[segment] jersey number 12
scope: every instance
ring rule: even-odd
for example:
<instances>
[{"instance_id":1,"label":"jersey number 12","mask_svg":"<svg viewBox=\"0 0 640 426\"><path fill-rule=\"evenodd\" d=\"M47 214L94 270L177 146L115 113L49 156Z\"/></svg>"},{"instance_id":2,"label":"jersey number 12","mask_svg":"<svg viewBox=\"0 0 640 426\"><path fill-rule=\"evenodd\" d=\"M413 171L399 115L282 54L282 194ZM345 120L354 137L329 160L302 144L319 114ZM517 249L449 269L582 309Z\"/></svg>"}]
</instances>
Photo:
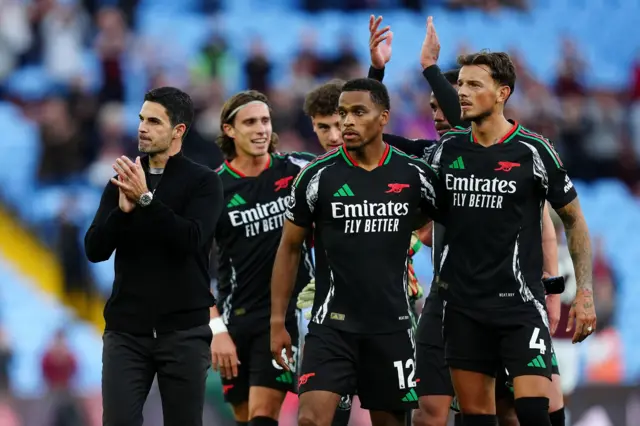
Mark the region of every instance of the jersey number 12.
<instances>
[{"instance_id":1,"label":"jersey number 12","mask_svg":"<svg viewBox=\"0 0 640 426\"><path fill-rule=\"evenodd\" d=\"M404 389L408 386L409 388L413 388L416 386L416 382L414 381L415 371L415 364L413 359L408 359L403 367L403 361L400 360L393 363L397 371L399 385L399 389ZM410 371L405 382L405 369Z\"/></svg>"},{"instance_id":2,"label":"jersey number 12","mask_svg":"<svg viewBox=\"0 0 640 426\"><path fill-rule=\"evenodd\" d=\"M547 348L546 347L544 340L543 338L538 339L540 331L540 328L536 327L533 331L529 344L530 348L533 349L537 349L539 350L541 354L545 354Z\"/></svg>"}]
</instances>

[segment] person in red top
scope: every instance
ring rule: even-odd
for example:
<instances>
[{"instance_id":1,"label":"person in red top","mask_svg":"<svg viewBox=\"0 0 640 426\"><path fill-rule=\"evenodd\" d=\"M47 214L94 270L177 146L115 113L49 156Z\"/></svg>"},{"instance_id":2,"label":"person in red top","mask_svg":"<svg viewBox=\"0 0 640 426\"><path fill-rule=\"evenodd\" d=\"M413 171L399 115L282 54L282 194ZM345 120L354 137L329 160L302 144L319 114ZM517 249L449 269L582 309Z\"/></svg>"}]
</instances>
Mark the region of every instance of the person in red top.
<instances>
[{"instance_id":1,"label":"person in red top","mask_svg":"<svg viewBox=\"0 0 640 426\"><path fill-rule=\"evenodd\" d=\"M71 383L77 372L77 361L75 356L71 351L67 343L64 331L60 330L55 334L53 342L44 355L42 361L42 371L44 380L51 390L67 390L71 387Z\"/></svg>"}]
</instances>

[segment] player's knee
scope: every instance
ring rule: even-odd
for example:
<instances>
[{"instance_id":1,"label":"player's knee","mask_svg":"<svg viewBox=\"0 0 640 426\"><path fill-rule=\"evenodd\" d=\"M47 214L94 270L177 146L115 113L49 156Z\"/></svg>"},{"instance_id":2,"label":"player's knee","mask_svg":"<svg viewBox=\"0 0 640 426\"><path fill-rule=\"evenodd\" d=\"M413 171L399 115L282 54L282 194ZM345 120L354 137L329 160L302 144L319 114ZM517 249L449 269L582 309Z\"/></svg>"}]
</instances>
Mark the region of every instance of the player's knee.
<instances>
[{"instance_id":1,"label":"player's knee","mask_svg":"<svg viewBox=\"0 0 640 426\"><path fill-rule=\"evenodd\" d=\"M441 398L439 399L427 397L421 397L419 401L420 409L415 411L413 418L413 426L445 426L447 425L450 403L447 398Z\"/></svg>"},{"instance_id":2,"label":"player's knee","mask_svg":"<svg viewBox=\"0 0 640 426\"><path fill-rule=\"evenodd\" d=\"M253 419L257 417L262 417L274 419L278 419L279 417L281 405L279 401L259 401L251 404L249 412L249 418Z\"/></svg>"},{"instance_id":3,"label":"player's knee","mask_svg":"<svg viewBox=\"0 0 640 426\"><path fill-rule=\"evenodd\" d=\"M234 418L237 423L248 423L249 418L248 402L242 402L244 403L234 404L231 405L233 413Z\"/></svg>"},{"instance_id":4,"label":"player's knee","mask_svg":"<svg viewBox=\"0 0 640 426\"><path fill-rule=\"evenodd\" d=\"M564 403L564 398L562 390L562 385L561 380L559 375L553 375L551 388L549 396L549 412L555 412L563 409L565 404Z\"/></svg>"},{"instance_id":5,"label":"player's knee","mask_svg":"<svg viewBox=\"0 0 640 426\"><path fill-rule=\"evenodd\" d=\"M545 397L527 397L523 398L516 398L514 404L518 420L521 426L551 426L548 410L549 410L549 400Z\"/></svg>"},{"instance_id":6,"label":"player's knee","mask_svg":"<svg viewBox=\"0 0 640 426\"><path fill-rule=\"evenodd\" d=\"M321 416L314 412L310 410L305 410L301 408L298 415L298 426L323 426Z\"/></svg>"}]
</instances>

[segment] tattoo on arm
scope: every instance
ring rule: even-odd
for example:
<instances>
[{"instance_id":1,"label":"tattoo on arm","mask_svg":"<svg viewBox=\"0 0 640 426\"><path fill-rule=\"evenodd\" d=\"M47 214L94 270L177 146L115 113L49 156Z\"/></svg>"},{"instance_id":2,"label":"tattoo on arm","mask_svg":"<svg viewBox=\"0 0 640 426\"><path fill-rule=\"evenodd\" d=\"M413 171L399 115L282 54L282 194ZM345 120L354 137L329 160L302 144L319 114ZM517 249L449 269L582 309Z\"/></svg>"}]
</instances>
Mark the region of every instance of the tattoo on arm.
<instances>
[{"instance_id":1,"label":"tattoo on arm","mask_svg":"<svg viewBox=\"0 0 640 426\"><path fill-rule=\"evenodd\" d=\"M592 257L591 244L587 225L578 200L577 198L567 205L556 211L563 222L567 239L568 247L573 263L575 271L577 284L577 290L592 294L593 289L592 284ZM587 308L592 306L593 301L591 300L587 302L590 306L584 306Z\"/></svg>"}]
</instances>

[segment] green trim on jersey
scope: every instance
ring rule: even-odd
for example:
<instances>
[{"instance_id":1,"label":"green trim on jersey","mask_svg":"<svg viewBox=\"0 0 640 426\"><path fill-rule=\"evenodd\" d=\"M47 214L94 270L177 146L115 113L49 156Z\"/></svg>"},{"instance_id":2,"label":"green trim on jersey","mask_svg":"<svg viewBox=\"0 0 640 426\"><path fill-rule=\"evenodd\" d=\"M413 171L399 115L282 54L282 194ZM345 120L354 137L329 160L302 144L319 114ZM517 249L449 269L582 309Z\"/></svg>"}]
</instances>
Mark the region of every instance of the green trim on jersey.
<instances>
[{"instance_id":1,"label":"green trim on jersey","mask_svg":"<svg viewBox=\"0 0 640 426\"><path fill-rule=\"evenodd\" d=\"M545 138L541 135L534 133L529 130L525 128L521 127L519 130L519 136L531 140L535 141L543 145L547 151L551 155L558 169L564 167L560 158L555 149L549 140Z\"/></svg>"},{"instance_id":2,"label":"green trim on jersey","mask_svg":"<svg viewBox=\"0 0 640 426\"><path fill-rule=\"evenodd\" d=\"M308 170L312 168L316 165L321 164L340 155L341 153L340 147L330 151L323 155L317 157L311 162L301 169L294 181L292 186L296 186L300 180L306 172Z\"/></svg>"},{"instance_id":3,"label":"green trim on jersey","mask_svg":"<svg viewBox=\"0 0 640 426\"><path fill-rule=\"evenodd\" d=\"M226 161L222 166L218 168L216 172L220 175L225 172L229 173L232 176L239 179L242 178L242 177L227 166Z\"/></svg>"},{"instance_id":4,"label":"green trim on jersey","mask_svg":"<svg viewBox=\"0 0 640 426\"><path fill-rule=\"evenodd\" d=\"M409 155L401 151L394 147L391 147L391 149L394 153L404 157L421 163L425 165L435 173L436 173L434 169L424 160L420 158L418 158L414 156Z\"/></svg>"}]
</instances>

